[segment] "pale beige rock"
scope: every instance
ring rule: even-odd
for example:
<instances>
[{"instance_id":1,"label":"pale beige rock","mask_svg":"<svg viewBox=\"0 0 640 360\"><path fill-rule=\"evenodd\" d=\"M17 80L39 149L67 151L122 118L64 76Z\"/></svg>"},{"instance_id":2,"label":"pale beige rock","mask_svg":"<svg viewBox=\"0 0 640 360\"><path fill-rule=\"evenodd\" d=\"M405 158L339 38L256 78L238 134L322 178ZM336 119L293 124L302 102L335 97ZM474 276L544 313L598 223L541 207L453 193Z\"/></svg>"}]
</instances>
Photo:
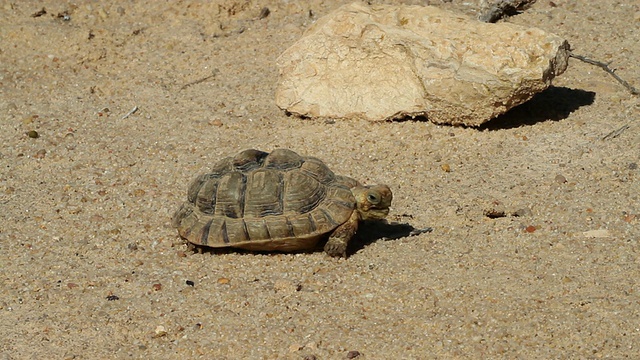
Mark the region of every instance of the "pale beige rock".
<instances>
[{"instance_id":1,"label":"pale beige rock","mask_svg":"<svg viewBox=\"0 0 640 360\"><path fill-rule=\"evenodd\" d=\"M569 46L562 38L536 28L528 28L506 23L488 24L433 7L379 5L370 7L360 3L351 3L318 20L301 38L278 58L280 77L276 95L276 104L291 113L303 116L333 118L360 118L377 121L400 117L425 115L436 123L479 125L530 99L533 95L548 87L552 79L566 70Z\"/></svg>"}]
</instances>

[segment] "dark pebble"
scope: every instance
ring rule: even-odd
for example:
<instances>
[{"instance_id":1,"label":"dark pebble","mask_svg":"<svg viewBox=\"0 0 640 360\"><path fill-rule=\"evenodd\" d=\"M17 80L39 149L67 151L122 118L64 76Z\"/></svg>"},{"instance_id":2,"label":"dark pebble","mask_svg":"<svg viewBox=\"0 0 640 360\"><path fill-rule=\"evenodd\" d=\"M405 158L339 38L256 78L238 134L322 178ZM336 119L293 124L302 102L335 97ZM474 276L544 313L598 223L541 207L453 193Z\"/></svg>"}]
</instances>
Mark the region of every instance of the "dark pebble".
<instances>
[{"instance_id":1,"label":"dark pebble","mask_svg":"<svg viewBox=\"0 0 640 360\"><path fill-rule=\"evenodd\" d=\"M259 19L263 19L269 16L270 12L270 9L267 7L263 7L259 15Z\"/></svg>"},{"instance_id":2,"label":"dark pebble","mask_svg":"<svg viewBox=\"0 0 640 360\"><path fill-rule=\"evenodd\" d=\"M492 219L497 218L505 217L507 216L506 212L502 209L496 209L493 208L489 209L485 209L483 212L484 216L485 216Z\"/></svg>"},{"instance_id":3,"label":"dark pebble","mask_svg":"<svg viewBox=\"0 0 640 360\"><path fill-rule=\"evenodd\" d=\"M360 351L353 350L348 352L347 357L349 359L353 359L361 355L359 352Z\"/></svg>"}]
</instances>

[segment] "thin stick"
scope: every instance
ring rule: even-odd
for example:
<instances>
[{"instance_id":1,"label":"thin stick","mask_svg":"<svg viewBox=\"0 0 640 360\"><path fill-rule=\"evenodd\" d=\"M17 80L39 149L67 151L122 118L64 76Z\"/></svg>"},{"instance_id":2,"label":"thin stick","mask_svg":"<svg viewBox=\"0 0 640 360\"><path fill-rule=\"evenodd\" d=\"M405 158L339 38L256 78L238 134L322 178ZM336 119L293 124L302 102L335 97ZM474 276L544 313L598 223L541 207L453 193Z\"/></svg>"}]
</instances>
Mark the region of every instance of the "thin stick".
<instances>
[{"instance_id":1,"label":"thin stick","mask_svg":"<svg viewBox=\"0 0 640 360\"><path fill-rule=\"evenodd\" d=\"M570 56L586 63L597 66L601 68L611 75L615 79L625 87L631 94L635 95L639 95L640 93L636 88L632 86L626 81L617 75L614 70L609 67L609 64L587 58L583 56L575 54L571 52L569 54ZM621 127L609 133L602 138L602 140L607 140L612 139L617 137L630 127L630 124L626 124Z\"/></svg>"},{"instance_id":2,"label":"thin stick","mask_svg":"<svg viewBox=\"0 0 640 360\"><path fill-rule=\"evenodd\" d=\"M602 138L602 140L606 140L611 139L618 137L621 133L630 127L629 123L611 132Z\"/></svg>"},{"instance_id":3,"label":"thin stick","mask_svg":"<svg viewBox=\"0 0 640 360\"><path fill-rule=\"evenodd\" d=\"M186 84L181 87L180 90L182 90L186 89L186 88L194 85L199 84L208 80L214 77L217 73L217 71L216 70L213 74L200 79L194 81Z\"/></svg>"},{"instance_id":4,"label":"thin stick","mask_svg":"<svg viewBox=\"0 0 640 360\"><path fill-rule=\"evenodd\" d=\"M139 110L138 106L134 106L134 108L122 117L122 121L123 120L127 118Z\"/></svg>"},{"instance_id":5,"label":"thin stick","mask_svg":"<svg viewBox=\"0 0 640 360\"><path fill-rule=\"evenodd\" d=\"M418 229L414 229L410 232L408 236L413 236L420 235L420 234L433 232L433 228L431 227L425 227L427 228Z\"/></svg>"},{"instance_id":6,"label":"thin stick","mask_svg":"<svg viewBox=\"0 0 640 360\"><path fill-rule=\"evenodd\" d=\"M640 93L637 89L632 86L626 81L624 80L615 73L615 70L609 68L608 64L598 61L590 59L580 55L575 54L571 52L569 54L570 56L586 63L594 65L600 67L612 76L628 90L634 95L639 95Z\"/></svg>"}]
</instances>

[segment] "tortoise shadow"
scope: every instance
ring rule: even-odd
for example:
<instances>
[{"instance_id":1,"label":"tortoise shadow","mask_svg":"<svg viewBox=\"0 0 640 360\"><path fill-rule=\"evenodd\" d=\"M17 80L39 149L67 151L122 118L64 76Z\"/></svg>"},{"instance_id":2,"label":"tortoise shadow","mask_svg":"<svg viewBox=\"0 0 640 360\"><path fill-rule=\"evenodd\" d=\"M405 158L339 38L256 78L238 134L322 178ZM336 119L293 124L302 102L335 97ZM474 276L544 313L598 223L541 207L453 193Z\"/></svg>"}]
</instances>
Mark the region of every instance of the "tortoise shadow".
<instances>
[{"instance_id":1,"label":"tortoise shadow","mask_svg":"<svg viewBox=\"0 0 640 360\"><path fill-rule=\"evenodd\" d=\"M364 221L359 226L358 232L356 234L349 244L348 255L351 255L366 246L378 241L383 240L383 241L394 240L432 232L433 228L429 227L423 228L417 228L407 223L401 223L382 221Z\"/></svg>"}]
</instances>

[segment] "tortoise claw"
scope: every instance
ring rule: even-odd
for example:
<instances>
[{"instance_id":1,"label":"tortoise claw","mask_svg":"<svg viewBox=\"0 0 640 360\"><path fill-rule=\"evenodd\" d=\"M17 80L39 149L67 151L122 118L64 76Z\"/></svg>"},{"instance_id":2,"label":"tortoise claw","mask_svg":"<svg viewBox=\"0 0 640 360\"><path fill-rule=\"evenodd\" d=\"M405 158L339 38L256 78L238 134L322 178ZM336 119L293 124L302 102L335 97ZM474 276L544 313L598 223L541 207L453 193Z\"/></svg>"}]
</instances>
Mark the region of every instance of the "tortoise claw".
<instances>
[{"instance_id":1,"label":"tortoise claw","mask_svg":"<svg viewBox=\"0 0 640 360\"><path fill-rule=\"evenodd\" d=\"M334 257L341 257L346 258L346 254L347 244L346 242L340 239L335 238L331 238L325 245L324 250L329 256Z\"/></svg>"}]
</instances>

